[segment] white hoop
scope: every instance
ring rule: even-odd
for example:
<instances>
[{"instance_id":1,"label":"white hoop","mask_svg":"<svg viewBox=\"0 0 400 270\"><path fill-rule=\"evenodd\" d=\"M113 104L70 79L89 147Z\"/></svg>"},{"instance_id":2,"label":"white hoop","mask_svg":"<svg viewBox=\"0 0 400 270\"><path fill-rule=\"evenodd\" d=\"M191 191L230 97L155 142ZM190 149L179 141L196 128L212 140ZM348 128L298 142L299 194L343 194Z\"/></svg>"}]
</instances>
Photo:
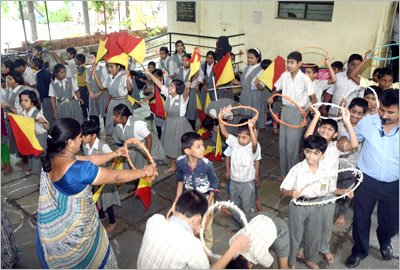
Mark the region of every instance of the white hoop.
<instances>
[{"instance_id":1,"label":"white hoop","mask_svg":"<svg viewBox=\"0 0 400 270\"><path fill-rule=\"evenodd\" d=\"M344 163L344 164L345 164L349 166L345 169L353 168L351 169L354 169L354 165L347 160L348 159L343 158L339 158L339 168L340 166L340 165ZM341 163L342 161L343 163Z\"/></svg>"},{"instance_id":2,"label":"white hoop","mask_svg":"<svg viewBox=\"0 0 400 270\"><path fill-rule=\"evenodd\" d=\"M356 89L352 91L345 97L346 101L347 101L347 100L350 96L351 95L355 92L365 91L367 88L372 91L376 99L376 108L379 109L379 100L378 96L376 92L372 87L368 86L361 86L361 88Z\"/></svg>"},{"instance_id":3,"label":"white hoop","mask_svg":"<svg viewBox=\"0 0 400 270\"><path fill-rule=\"evenodd\" d=\"M327 106L336 107L342 110L342 115L343 115L344 109L346 109L338 105L331 103L320 102L318 103L312 104L313 107L318 106L319 104L319 106L323 105ZM325 119L332 119L337 121L338 120L342 119L342 117L343 116L338 117L325 117L321 115L320 118Z\"/></svg>"},{"instance_id":4,"label":"white hoop","mask_svg":"<svg viewBox=\"0 0 400 270\"><path fill-rule=\"evenodd\" d=\"M363 174L360 169L352 168L346 168L348 169L343 169L335 171L334 172L334 173L338 173L348 171L353 171L354 176L358 176L359 178L356 184L352 184L349 191L342 195L326 200L324 200L315 202L297 201L299 200L293 198L291 201L292 202L296 205L301 206L308 206L321 205L328 204L337 200L343 198L349 194L350 192L354 192L356 190L363 180ZM331 171L331 173L317 180L306 185L302 190L303 190L307 187L312 185L316 183L320 183L321 179L331 176L333 174Z\"/></svg>"},{"instance_id":5,"label":"white hoop","mask_svg":"<svg viewBox=\"0 0 400 270\"><path fill-rule=\"evenodd\" d=\"M203 215L203 219L201 224L203 228L205 224L207 219L208 215L213 212L217 209L219 210L223 207L229 208L232 210L236 211L237 214L239 214L241 220L244 225L245 231L248 232L248 224L247 220L243 211L232 202L230 201L220 201L222 202L217 202L208 208L207 212ZM205 251L208 256L214 258L214 259L218 259L222 256L220 255L211 253L213 252L205 245L204 236L204 230L202 227L199 232L201 242L202 242Z\"/></svg>"}]
</instances>

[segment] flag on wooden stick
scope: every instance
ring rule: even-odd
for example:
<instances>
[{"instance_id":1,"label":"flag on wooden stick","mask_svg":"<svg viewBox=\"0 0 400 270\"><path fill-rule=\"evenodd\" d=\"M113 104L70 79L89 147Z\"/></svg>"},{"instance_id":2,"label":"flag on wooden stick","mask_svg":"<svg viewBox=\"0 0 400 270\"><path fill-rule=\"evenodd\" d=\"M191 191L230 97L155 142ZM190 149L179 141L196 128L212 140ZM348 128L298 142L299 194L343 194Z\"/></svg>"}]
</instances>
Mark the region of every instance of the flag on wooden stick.
<instances>
[{"instance_id":1,"label":"flag on wooden stick","mask_svg":"<svg viewBox=\"0 0 400 270\"><path fill-rule=\"evenodd\" d=\"M230 82L235 78L232 64L230 56L230 53L227 53L218 63L213 66L213 70L215 75L215 81L216 79L215 85L217 86L225 84Z\"/></svg>"},{"instance_id":2,"label":"flag on wooden stick","mask_svg":"<svg viewBox=\"0 0 400 270\"><path fill-rule=\"evenodd\" d=\"M274 87L275 82L278 80L281 75L285 70L285 61L281 56L277 56L275 59L265 70L258 78L261 81L272 91Z\"/></svg>"}]
</instances>

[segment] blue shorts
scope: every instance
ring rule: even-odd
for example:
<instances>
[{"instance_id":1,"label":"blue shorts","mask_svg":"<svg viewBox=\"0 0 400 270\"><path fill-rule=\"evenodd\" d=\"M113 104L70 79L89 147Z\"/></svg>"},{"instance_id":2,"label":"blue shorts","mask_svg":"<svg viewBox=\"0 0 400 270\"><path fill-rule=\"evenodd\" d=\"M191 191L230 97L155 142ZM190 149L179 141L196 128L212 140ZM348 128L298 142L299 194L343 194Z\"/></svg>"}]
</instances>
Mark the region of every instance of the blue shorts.
<instances>
[{"instance_id":1,"label":"blue shorts","mask_svg":"<svg viewBox=\"0 0 400 270\"><path fill-rule=\"evenodd\" d=\"M227 185L227 191L230 196L230 183L231 179L229 179ZM255 197L259 196L258 195L257 188L255 185Z\"/></svg>"}]
</instances>

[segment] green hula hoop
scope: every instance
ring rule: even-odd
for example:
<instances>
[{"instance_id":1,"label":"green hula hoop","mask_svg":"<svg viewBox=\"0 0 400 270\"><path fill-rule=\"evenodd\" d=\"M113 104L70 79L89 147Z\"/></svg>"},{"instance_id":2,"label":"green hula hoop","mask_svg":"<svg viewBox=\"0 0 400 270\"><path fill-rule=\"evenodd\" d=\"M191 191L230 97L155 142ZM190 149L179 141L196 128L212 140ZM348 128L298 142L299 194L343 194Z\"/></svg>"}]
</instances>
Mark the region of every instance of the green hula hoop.
<instances>
[{"instance_id":1,"label":"green hula hoop","mask_svg":"<svg viewBox=\"0 0 400 270\"><path fill-rule=\"evenodd\" d=\"M368 54L368 57L375 60L392 60L399 59L399 56L389 58L375 57L371 56L372 52L374 52L376 50L383 48L393 46L397 46L395 45L399 46L399 43L392 43L390 44L384 45L373 49L372 48L371 53Z\"/></svg>"}]
</instances>

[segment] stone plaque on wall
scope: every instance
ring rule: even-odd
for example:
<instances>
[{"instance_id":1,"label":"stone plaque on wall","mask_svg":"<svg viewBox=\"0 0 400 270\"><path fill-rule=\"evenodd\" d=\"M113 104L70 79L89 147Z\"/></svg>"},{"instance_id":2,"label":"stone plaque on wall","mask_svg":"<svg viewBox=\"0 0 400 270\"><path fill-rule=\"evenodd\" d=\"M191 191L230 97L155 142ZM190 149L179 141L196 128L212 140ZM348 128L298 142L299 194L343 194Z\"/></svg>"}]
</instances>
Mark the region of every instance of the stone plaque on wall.
<instances>
[{"instance_id":1,"label":"stone plaque on wall","mask_svg":"<svg viewBox=\"0 0 400 270\"><path fill-rule=\"evenodd\" d=\"M176 3L177 9L177 21L188 22L195 22L196 20L196 3L194 2L185 2L179 1Z\"/></svg>"}]
</instances>

